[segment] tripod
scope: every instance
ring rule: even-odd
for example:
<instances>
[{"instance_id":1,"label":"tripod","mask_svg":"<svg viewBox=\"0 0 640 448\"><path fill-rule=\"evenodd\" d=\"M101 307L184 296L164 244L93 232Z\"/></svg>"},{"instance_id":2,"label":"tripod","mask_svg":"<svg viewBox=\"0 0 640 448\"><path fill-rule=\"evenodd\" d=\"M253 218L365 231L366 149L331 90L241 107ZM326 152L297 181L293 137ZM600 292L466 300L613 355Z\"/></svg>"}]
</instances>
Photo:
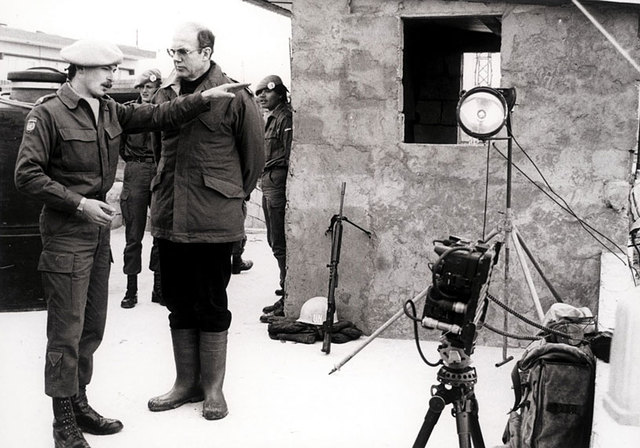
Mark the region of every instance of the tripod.
<instances>
[{"instance_id":1,"label":"tripod","mask_svg":"<svg viewBox=\"0 0 640 448\"><path fill-rule=\"evenodd\" d=\"M453 404L452 414L456 419L456 425L460 448L485 448L478 417L478 404L474 391L474 386L477 381L476 369L472 367L455 367L444 365L439 370L437 376L439 384L432 386L431 391L432 397L429 401L429 407L422 426L412 448L424 448L442 412L447 404Z\"/></svg>"}]
</instances>

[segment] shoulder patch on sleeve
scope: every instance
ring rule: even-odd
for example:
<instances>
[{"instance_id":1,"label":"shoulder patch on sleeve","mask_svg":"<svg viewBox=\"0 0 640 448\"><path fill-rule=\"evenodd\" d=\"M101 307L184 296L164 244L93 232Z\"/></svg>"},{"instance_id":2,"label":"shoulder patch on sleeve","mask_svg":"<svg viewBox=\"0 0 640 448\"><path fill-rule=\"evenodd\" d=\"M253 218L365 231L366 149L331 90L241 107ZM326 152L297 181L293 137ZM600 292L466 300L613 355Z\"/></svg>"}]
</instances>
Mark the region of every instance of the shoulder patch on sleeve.
<instances>
[{"instance_id":1,"label":"shoulder patch on sleeve","mask_svg":"<svg viewBox=\"0 0 640 448\"><path fill-rule=\"evenodd\" d=\"M35 130L37 123L37 118L29 118L25 126L25 133L30 134Z\"/></svg>"}]
</instances>

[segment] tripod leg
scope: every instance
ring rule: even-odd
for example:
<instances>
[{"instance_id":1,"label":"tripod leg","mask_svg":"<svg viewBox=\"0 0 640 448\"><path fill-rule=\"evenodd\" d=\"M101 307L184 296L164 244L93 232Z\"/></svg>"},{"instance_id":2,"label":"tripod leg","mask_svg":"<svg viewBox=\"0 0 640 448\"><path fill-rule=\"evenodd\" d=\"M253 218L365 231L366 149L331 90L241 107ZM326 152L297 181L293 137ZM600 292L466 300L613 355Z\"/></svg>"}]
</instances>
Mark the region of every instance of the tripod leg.
<instances>
[{"instance_id":1,"label":"tripod leg","mask_svg":"<svg viewBox=\"0 0 640 448\"><path fill-rule=\"evenodd\" d=\"M511 234L513 245L516 251L525 279L530 291L540 322L544 321L544 312L541 305L531 274L525 259L524 252L521 246L514 226Z\"/></svg>"},{"instance_id":2,"label":"tripod leg","mask_svg":"<svg viewBox=\"0 0 640 448\"><path fill-rule=\"evenodd\" d=\"M485 448L478 418L478 403L473 393L465 399L454 402L456 422L460 448L471 448L473 443L473 448Z\"/></svg>"},{"instance_id":3,"label":"tripod leg","mask_svg":"<svg viewBox=\"0 0 640 448\"><path fill-rule=\"evenodd\" d=\"M470 415L471 435L473 443L474 448L485 448L485 446L478 417L478 403L474 395L470 398L472 405L472 409Z\"/></svg>"},{"instance_id":4,"label":"tripod leg","mask_svg":"<svg viewBox=\"0 0 640 448\"><path fill-rule=\"evenodd\" d=\"M455 412L457 432L459 441L459 448L471 448L471 430L470 413L465 409L463 409L464 403L455 403L456 412Z\"/></svg>"},{"instance_id":5,"label":"tripod leg","mask_svg":"<svg viewBox=\"0 0 640 448\"><path fill-rule=\"evenodd\" d=\"M434 395L429 402L429 408L427 412L422 426L414 443L413 448L423 448L425 447L434 428L440 416L442 411L445 407L446 403L444 398L438 395Z\"/></svg>"}]
</instances>

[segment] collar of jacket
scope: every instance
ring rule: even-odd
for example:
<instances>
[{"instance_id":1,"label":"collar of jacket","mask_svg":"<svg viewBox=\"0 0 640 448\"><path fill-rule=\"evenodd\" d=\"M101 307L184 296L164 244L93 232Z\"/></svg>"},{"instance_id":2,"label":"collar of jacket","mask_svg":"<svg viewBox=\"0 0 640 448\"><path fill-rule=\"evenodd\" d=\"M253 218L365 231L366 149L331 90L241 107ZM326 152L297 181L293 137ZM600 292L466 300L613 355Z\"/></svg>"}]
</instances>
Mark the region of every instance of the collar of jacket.
<instances>
[{"instance_id":1,"label":"collar of jacket","mask_svg":"<svg viewBox=\"0 0 640 448\"><path fill-rule=\"evenodd\" d=\"M212 67L207 76L196 89L195 92L201 92L210 88L226 83L230 81L222 71L219 65L218 65L213 61L211 61ZM180 78L176 77L175 68L169 75L163 83L160 88L166 88L170 87L178 96L180 93Z\"/></svg>"},{"instance_id":2,"label":"collar of jacket","mask_svg":"<svg viewBox=\"0 0 640 448\"><path fill-rule=\"evenodd\" d=\"M280 102L274 109L270 111L266 114L265 118L274 117L278 116L280 114L290 111L290 108L288 103Z\"/></svg>"},{"instance_id":3,"label":"collar of jacket","mask_svg":"<svg viewBox=\"0 0 640 448\"><path fill-rule=\"evenodd\" d=\"M79 102L83 99L71 86L68 81L57 90L57 95L65 106L70 109L74 109L78 107ZM104 97L97 99L100 101L100 105L104 106L103 99L110 99L106 94Z\"/></svg>"}]
</instances>

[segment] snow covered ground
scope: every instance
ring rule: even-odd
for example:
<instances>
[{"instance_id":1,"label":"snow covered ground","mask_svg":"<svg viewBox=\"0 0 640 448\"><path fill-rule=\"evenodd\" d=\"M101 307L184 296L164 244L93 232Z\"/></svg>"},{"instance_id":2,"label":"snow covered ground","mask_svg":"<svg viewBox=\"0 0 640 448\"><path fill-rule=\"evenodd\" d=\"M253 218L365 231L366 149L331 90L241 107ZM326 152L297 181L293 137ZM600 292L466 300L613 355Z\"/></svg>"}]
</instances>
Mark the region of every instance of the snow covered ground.
<instances>
[{"instance_id":1,"label":"snow covered ground","mask_svg":"<svg viewBox=\"0 0 640 448\"><path fill-rule=\"evenodd\" d=\"M225 393L231 414L223 420L207 421L200 415L202 403L189 404L172 411L153 413L147 410L147 399L169 390L175 377L166 308L150 302L152 274L146 270L139 278L139 303L134 309L121 309L120 303L125 291L126 279L122 272L123 227L112 231L112 248L115 261L112 268L109 312L105 337L96 355L93 380L88 389L90 404L105 416L120 418L124 424L123 432L109 436L85 436L93 448L246 448L304 448L308 447L393 448L412 446L427 412L431 386L435 384L437 368L428 367L419 357L413 340L376 339L334 374L328 375L333 366L359 346L364 339L340 345L333 343L330 356L321 352L319 342L314 345L286 343L269 339L266 324L258 322L262 307L275 301L274 291L278 285L277 265L268 247L264 233L250 233L244 257L255 261L253 269L232 277L228 292L233 319L230 331ZM52 414L50 398L44 395L43 372L45 343L45 311L0 314L0 448L37 448L53 446L51 431ZM514 361L498 369L493 365L502 359L501 348L477 347L473 357L478 376L476 394L480 408L480 423L487 448L498 445L513 397L509 375ZM441 415L427 446L439 448L458 446L455 419L450 415L450 404ZM436 342L423 342L423 351L430 360L437 360ZM146 266L151 237L146 233L143 265ZM403 316L393 325L411 325ZM510 350L510 354L518 358L519 350Z\"/></svg>"}]
</instances>

